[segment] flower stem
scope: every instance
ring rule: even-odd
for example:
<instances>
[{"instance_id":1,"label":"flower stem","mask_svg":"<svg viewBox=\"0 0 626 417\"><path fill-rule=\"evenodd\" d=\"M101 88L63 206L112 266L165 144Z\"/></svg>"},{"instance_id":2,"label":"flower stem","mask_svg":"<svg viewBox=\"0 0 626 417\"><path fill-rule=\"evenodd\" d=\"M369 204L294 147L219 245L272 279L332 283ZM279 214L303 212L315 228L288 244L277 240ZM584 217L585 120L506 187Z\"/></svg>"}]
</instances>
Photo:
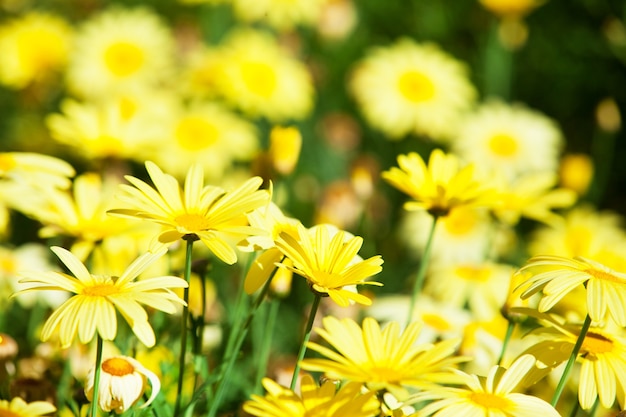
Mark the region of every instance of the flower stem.
<instances>
[{"instance_id":1,"label":"flower stem","mask_svg":"<svg viewBox=\"0 0 626 417\"><path fill-rule=\"evenodd\" d=\"M94 380L92 401L90 411L90 417L97 417L98 404L99 384L100 380L102 360L103 350L103 340L99 334L97 335L96 356Z\"/></svg>"},{"instance_id":2,"label":"flower stem","mask_svg":"<svg viewBox=\"0 0 626 417\"><path fill-rule=\"evenodd\" d=\"M515 327L515 322L511 319L509 319L507 328L505 336L503 342L500 354L498 359L497 364L500 365L504 357L506 350L514 329Z\"/></svg>"},{"instance_id":3,"label":"flower stem","mask_svg":"<svg viewBox=\"0 0 626 417\"><path fill-rule=\"evenodd\" d=\"M305 355L307 347L307 344L310 338L313 325L314 321L321 299L321 295L316 293L315 298L311 307L308 320L306 327L303 341L301 345L291 382L290 387L292 391L294 390L297 382L300 370L300 363L303 359Z\"/></svg>"},{"instance_id":4,"label":"flower stem","mask_svg":"<svg viewBox=\"0 0 626 417\"><path fill-rule=\"evenodd\" d=\"M555 408L561 395L570 372L573 365L581 348L586 335L591 324L591 319L588 314L587 314L579 335L572 352L557 386L553 397L551 403L551 405Z\"/></svg>"},{"instance_id":5,"label":"flower stem","mask_svg":"<svg viewBox=\"0 0 626 417\"><path fill-rule=\"evenodd\" d=\"M187 345L187 334L189 310L188 304L189 302L189 289L191 273L192 251L194 239L186 239L186 258L185 263L184 278L188 285L184 290L183 295L183 299L185 303L183 307L181 322L181 340L179 358L179 372L175 407L174 412L174 417L178 416L180 410L182 398L182 391L184 378L185 360Z\"/></svg>"},{"instance_id":6,"label":"flower stem","mask_svg":"<svg viewBox=\"0 0 626 417\"><path fill-rule=\"evenodd\" d=\"M412 321L416 301L418 296L421 291L425 277L426 272L429 261L435 231L439 216L433 214L433 221L424 250L414 284L407 320L407 327Z\"/></svg>"},{"instance_id":7,"label":"flower stem","mask_svg":"<svg viewBox=\"0 0 626 417\"><path fill-rule=\"evenodd\" d=\"M259 360L257 366L257 374L255 380L255 387L254 392L261 395L261 381L267 370L267 366L270 354L273 338L271 337L273 333L280 306L280 302L277 298L269 302L269 310L264 326L262 342L260 349Z\"/></svg>"}]
</instances>

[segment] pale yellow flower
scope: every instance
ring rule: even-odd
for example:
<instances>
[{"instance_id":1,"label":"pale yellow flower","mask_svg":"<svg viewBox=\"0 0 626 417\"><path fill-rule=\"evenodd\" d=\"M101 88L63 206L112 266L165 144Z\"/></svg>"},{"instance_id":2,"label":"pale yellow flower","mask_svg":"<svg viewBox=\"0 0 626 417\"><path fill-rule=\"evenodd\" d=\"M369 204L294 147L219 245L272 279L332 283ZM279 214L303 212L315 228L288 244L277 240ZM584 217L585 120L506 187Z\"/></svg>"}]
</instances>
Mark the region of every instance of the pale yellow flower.
<instances>
[{"instance_id":1,"label":"pale yellow flower","mask_svg":"<svg viewBox=\"0 0 626 417\"><path fill-rule=\"evenodd\" d=\"M323 7L328 0L295 0L291 1L277 0L232 0L232 4L235 16L245 22L254 22L261 21L280 31L285 31L292 30L297 26L312 26L318 21Z\"/></svg>"},{"instance_id":2,"label":"pale yellow flower","mask_svg":"<svg viewBox=\"0 0 626 417\"><path fill-rule=\"evenodd\" d=\"M21 397L14 397L10 402L6 400L0 400L0 415L5 415L9 417L37 417L47 415L56 411L56 407L51 403L43 401L37 401L26 403Z\"/></svg>"},{"instance_id":3,"label":"pale yellow flower","mask_svg":"<svg viewBox=\"0 0 626 417\"><path fill-rule=\"evenodd\" d=\"M274 126L270 133L269 158L275 170L282 175L289 175L295 168L299 158L302 145L302 136L299 130L295 127L290 127Z\"/></svg>"}]
</instances>

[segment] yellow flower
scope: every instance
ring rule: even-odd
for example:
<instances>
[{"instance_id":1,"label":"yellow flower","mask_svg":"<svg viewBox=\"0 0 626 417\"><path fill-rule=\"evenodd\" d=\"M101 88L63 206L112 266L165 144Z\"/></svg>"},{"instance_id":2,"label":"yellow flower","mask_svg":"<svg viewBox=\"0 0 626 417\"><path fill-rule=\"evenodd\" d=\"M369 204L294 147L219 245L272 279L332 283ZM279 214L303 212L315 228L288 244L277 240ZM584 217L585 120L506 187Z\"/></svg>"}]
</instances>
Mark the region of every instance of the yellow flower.
<instances>
[{"instance_id":1,"label":"yellow flower","mask_svg":"<svg viewBox=\"0 0 626 417\"><path fill-rule=\"evenodd\" d=\"M75 171L70 164L58 158L42 154L26 152L4 152L0 154L0 180L14 182L21 185L26 185L43 189L51 187L62 188L68 188L71 183L70 177L75 176Z\"/></svg>"},{"instance_id":2,"label":"yellow flower","mask_svg":"<svg viewBox=\"0 0 626 417\"><path fill-rule=\"evenodd\" d=\"M0 29L0 83L15 88L23 88L34 82L44 81L55 72L64 68L68 59L73 32L69 24L59 17L47 13L37 12L30 12L22 16L5 22Z\"/></svg>"},{"instance_id":3,"label":"yellow flower","mask_svg":"<svg viewBox=\"0 0 626 417\"><path fill-rule=\"evenodd\" d=\"M302 377L301 395L299 395L268 378L263 378L263 385L268 393L264 397L253 395L243 406L245 412L257 417L310 417L314 416L335 417L373 417L378 415L379 404L373 391L362 393L362 384L355 382L350 382L338 389L332 381L328 380L318 387L309 374Z\"/></svg>"},{"instance_id":4,"label":"yellow flower","mask_svg":"<svg viewBox=\"0 0 626 417\"><path fill-rule=\"evenodd\" d=\"M157 14L146 8L127 9L118 7L112 7L92 17L78 29L76 36L75 50L67 70L67 78L70 90L81 97L97 97L116 92L121 92L147 86L155 86L167 80L171 73L174 43L169 29Z\"/></svg>"},{"instance_id":5,"label":"yellow flower","mask_svg":"<svg viewBox=\"0 0 626 417\"><path fill-rule=\"evenodd\" d=\"M614 271L602 264L582 257L570 258L546 255L533 257L517 273L527 274L525 280L518 286L524 289L520 296L525 299L541 291L541 298L538 305L538 311L544 312L550 309L564 297L582 285L586 288L587 312L593 321L600 322L606 319L609 314L620 326L626 326L626 274Z\"/></svg>"},{"instance_id":6,"label":"yellow flower","mask_svg":"<svg viewBox=\"0 0 626 417\"><path fill-rule=\"evenodd\" d=\"M286 263L279 264L305 278L314 292L324 295L328 295L337 304L344 307L349 306L351 301L370 306L371 302L369 298L345 287L357 285L372 285L383 286L378 282L365 280L381 271L383 261L379 254L363 261L357 254L363 243L363 238L355 236L349 236L346 232L323 225L316 226L309 231L299 223L297 238L288 233L283 232L277 240L276 245L284 255L293 262L293 266Z\"/></svg>"},{"instance_id":7,"label":"yellow flower","mask_svg":"<svg viewBox=\"0 0 626 417\"><path fill-rule=\"evenodd\" d=\"M404 393L403 386L427 387L437 382L453 382L457 380L455 375L450 370L454 364L468 359L454 355L459 339L450 339L435 344L427 343L416 343L422 324L414 321L400 334L400 325L396 322L389 322L382 331L376 320L370 317L364 319L361 327L354 321L348 318L341 320L331 316L323 318L324 329L315 329L318 334L337 350L335 351L314 342L307 343L308 348L321 354L328 359L305 359L301 365L304 370L323 372L330 378L345 379L364 383L372 390L386 389L392 392Z\"/></svg>"},{"instance_id":8,"label":"yellow flower","mask_svg":"<svg viewBox=\"0 0 626 417\"><path fill-rule=\"evenodd\" d=\"M544 0L479 0L482 6L488 10L501 17L522 17L526 15L536 8L543 4Z\"/></svg>"},{"instance_id":9,"label":"yellow flower","mask_svg":"<svg viewBox=\"0 0 626 417\"><path fill-rule=\"evenodd\" d=\"M145 167L156 188L150 186L140 179L130 176L125 177L133 186L122 184L119 199L130 208L110 210L110 213L145 219L162 225L165 229L158 237L160 243L169 244L183 238L199 239L219 258L227 264L234 264L237 260L237 254L225 239L230 235L253 235L259 231L247 225L246 214L268 203L269 194L266 190L258 190L263 180L259 177L253 177L237 188L228 192L217 186L205 186L202 168L197 164L192 165L188 170L183 191L177 180L170 175L163 173L157 165L148 160Z\"/></svg>"},{"instance_id":10,"label":"yellow flower","mask_svg":"<svg viewBox=\"0 0 626 417\"><path fill-rule=\"evenodd\" d=\"M433 415L440 417L455 417L461 415L477 417L503 416L516 417L535 417L539 415L553 417L561 416L550 404L541 399L530 395L513 392L530 370L535 367L536 359L531 355L524 355L519 358L507 369L497 366L492 367L486 379L475 375L458 372L467 388L435 387L413 396L410 402L433 401L419 410L416 416L421 417Z\"/></svg>"},{"instance_id":11,"label":"yellow flower","mask_svg":"<svg viewBox=\"0 0 626 417\"><path fill-rule=\"evenodd\" d=\"M431 154L427 165L420 155L414 152L404 155L399 155L397 159L399 167L393 167L389 170L382 173L382 177L393 186L414 199L403 206L408 210L426 210L432 214L446 216L452 208L463 206L473 206L487 203L488 190L479 180L475 174L474 165L470 164L462 167L458 158L453 154L445 154L441 149L434 149Z\"/></svg>"},{"instance_id":12,"label":"yellow flower","mask_svg":"<svg viewBox=\"0 0 626 417\"><path fill-rule=\"evenodd\" d=\"M113 340L117 332L116 310L120 313L128 323L139 340L147 346L153 346L155 342L155 335L148 321L148 315L141 304L169 313L175 312L175 303L185 303L168 288L187 287L186 280L171 276L163 276L135 281L136 277L166 253L166 247L154 253L147 253L137 258L120 276L92 275L81 262L71 252L59 247L51 247L52 250L74 276L56 272L24 272L21 283L38 284L23 291L46 290L58 290L67 291L75 294L53 312L44 325L41 336L43 341L49 340L53 333L59 332L59 337L63 348L69 347L77 335L81 343L89 343L96 333L104 340Z\"/></svg>"},{"instance_id":13,"label":"yellow flower","mask_svg":"<svg viewBox=\"0 0 626 417\"><path fill-rule=\"evenodd\" d=\"M51 403L43 401L38 401L27 403L20 397L14 397L10 402L6 400L0 400L0 415L5 415L8 417L35 417L47 415L56 411L56 407Z\"/></svg>"},{"instance_id":14,"label":"yellow flower","mask_svg":"<svg viewBox=\"0 0 626 417\"><path fill-rule=\"evenodd\" d=\"M270 140L269 155L271 163L275 170L281 174L286 175L290 174L295 168L297 164L302 144L302 137L299 130L294 127L288 127L274 126L270 133Z\"/></svg>"},{"instance_id":15,"label":"yellow flower","mask_svg":"<svg viewBox=\"0 0 626 417\"><path fill-rule=\"evenodd\" d=\"M280 48L275 38L266 33L249 29L239 29L230 33L220 47L222 58L219 69L217 86L223 97L232 105L240 109L245 113L254 117L260 116L276 122L288 119L301 119L307 116L313 107L314 91L311 77L306 67L288 52Z\"/></svg>"},{"instance_id":16,"label":"yellow flower","mask_svg":"<svg viewBox=\"0 0 626 417\"><path fill-rule=\"evenodd\" d=\"M115 356L102 361L98 392L98 406L105 412L115 411L117 414L121 414L136 404L143 394L149 379L152 389L150 397L140 408L148 406L156 397L160 389L160 382L157 376L131 357L123 356ZM85 387L85 394L88 400L92 401L94 390L95 367L89 371Z\"/></svg>"},{"instance_id":17,"label":"yellow flower","mask_svg":"<svg viewBox=\"0 0 626 417\"><path fill-rule=\"evenodd\" d=\"M446 140L453 136L461 115L470 109L476 97L476 92L469 80L466 66L442 50L437 45L429 43L420 44L408 39L403 39L390 46L374 49L357 65L349 81L349 88L368 122L374 127L381 130L393 139L399 139L410 133L427 136L437 140Z\"/></svg>"},{"instance_id":18,"label":"yellow flower","mask_svg":"<svg viewBox=\"0 0 626 417\"><path fill-rule=\"evenodd\" d=\"M510 181L523 174L546 171L556 172L558 165L558 156L565 140L556 122L539 112L528 108L520 104L509 104L498 101L489 101L464 118L452 143L452 150L462 159L471 163L480 164L481 169L498 173Z\"/></svg>"},{"instance_id":19,"label":"yellow flower","mask_svg":"<svg viewBox=\"0 0 626 417\"><path fill-rule=\"evenodd\" d=\"M266 22L272 27L280 31L289 31L300 25L312 26L318 21L323 7L328 0L298 0L286 2L282 0L233 0L232 5L236 16L243 21L248 22L262 21Z\"/></svg>"},{"instance_id":20,"label":"yellow flower","mask_svg":"<svg viewBox=\"0 0 626 417\"><path fill-rule=\"evenodd\" d=\"M594 175L594 164L592 159L589 155L581 153L570 153L562 157L559 168L560 183L562 187L573 190L579 195L584 195L588 190Z\"/></svg>"}]
</instances>

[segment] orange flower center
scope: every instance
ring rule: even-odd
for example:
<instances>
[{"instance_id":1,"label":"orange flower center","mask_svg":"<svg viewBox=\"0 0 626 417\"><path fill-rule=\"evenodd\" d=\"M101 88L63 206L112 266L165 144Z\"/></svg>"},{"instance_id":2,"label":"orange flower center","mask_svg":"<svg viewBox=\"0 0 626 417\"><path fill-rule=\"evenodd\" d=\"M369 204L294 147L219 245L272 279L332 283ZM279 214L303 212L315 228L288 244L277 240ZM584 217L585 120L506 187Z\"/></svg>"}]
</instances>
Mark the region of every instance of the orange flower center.
<instances>
[{"instance_id":1,"label":"orange flower center","mask_svg":"<svg viewBox=\"0 0 626 417\"><path fill-rule=\"evenodd\" d=\"M0 409L0 417L20 417L20 415L9 410L4 409Z\"/></svg>"},{"instance_id":2,"label":"orange flower center","mask_svg":"<svg viewBox=\"0 0 626 417\"><path fill-rule=\"evenodd\" d=\"M593 355L611 352L614 346L612 341L606 337L600 334L588 332L583 342L581 349L584 352Z\"/></svg>"},{"instance_id":3,"label":"orange flower center","mask_svg":"<svg viewBox=\"0 0 626 417\"><path fill-rule=\"evenodd\" d=\"M489 141L489 147L493 153L499 156L504 157L508 157L513 156L516 152L518 147L517 142L513 137L507 134L499 133L492 136Z\"/></svg>"},{"instance_id":4,"label":"orange flower center","mask_svg":"<svg viewBox=\"0 0 626 417\"><path fill-rule=\"evenodd\" d=\"M274 92L277 86L277 78L275 72L272 67L264 63L258 62L247 62L242 65L241 71L243 80L247 88L253 93L265 98L269 98Z\"/></svg>"},{"instance_id":5,"label":"orange flower center","mask_svg":"<svg viewBox=\"0 0 626 417\"><path fill-rule=\"evenodd\" d=\"M626 281L623 280L608 272L607 272L592 268L590 268L583 271L597 279L611 282L616 283L624 284Z\"/></svg>"},{"instance_id":6,"label":"orange flower center","mask_svg":"<svg viewBox=\"0 0 626 417\"><path fill-rule=\"evenodd\" d=\"M211 225L210 221L204 216L196 213L184 213L174 218L174 220L179 226L187 232L192 233L200 231L204 231L210 229Z\"/></svg>"},{"instance_id":7,"label":"orange flower center","mask_svg":"<svg viewBox=\"0 0 626 417\"><path fill-rule=\"evenodd\" d=\"M114 75L122 77L131 75L141 68L144 62L144 55L142 50L137 46L131 43L125 42L118 42L109 46L106 50L104 56L104 60L107 67Z\"/></svg>"},{"instance_id":8,"label":"orange flower center","mask_svg":"<svg viewBox=\"0 0 626 417\"><path fill-rule=\"evenodd\" d=\"M471 393L469 399L476 404L489 409L496 409L501 411L505 411L510 407L511 403L508 399L499 396L494 394L488 393Z\"/></svg>"},{"instance_id":9,"label":"orange flower center","mask_svg":"<svg viewBox=\"0 0 626 417\"><path fill-rule=\"evenodd\" d=\"M176 127L175 136L180 146L186 150L192 151L196 151L208 148L217 142L219 137L219 131L215 126L203 118L198 116L188 116L180 121Z\"/></svg>"},{"instance_id":10,"label":"orange flower center","mask_svg":"<svg viewBox=\"0 0 626 417\"><path fill-rule=\"evenodd\" d=\"M126 360L118 357L114 357L103 361L102 366L102 371L115 376L123 376L127 375L132 374L135 370L134 366Z\"/></svg>"},{"instance_id":11,"label":"orange flower center","mask_svg":"<svg viewBox=\"0 0 626 417\"><path fill-rule=\"evenodd\" d=\"M423 102L432 99L435 94L435 88L431 79L419 71L412 70L406 72L401 75L398 81L398 87L402 95L408 100L415 103Z\"/></svg>"},{"instance_id":12,"label":"orange flower center","mask_svg":"<svg viewBox=\"0 0 626 417\"><path fill-rule=\"evenodd\" d=\"M119 289L111 282L109 283L99 283L92 285L84 287L81 293L84 295L98 297L104 297L119 293Z\"/></svg>"}]
</instances>

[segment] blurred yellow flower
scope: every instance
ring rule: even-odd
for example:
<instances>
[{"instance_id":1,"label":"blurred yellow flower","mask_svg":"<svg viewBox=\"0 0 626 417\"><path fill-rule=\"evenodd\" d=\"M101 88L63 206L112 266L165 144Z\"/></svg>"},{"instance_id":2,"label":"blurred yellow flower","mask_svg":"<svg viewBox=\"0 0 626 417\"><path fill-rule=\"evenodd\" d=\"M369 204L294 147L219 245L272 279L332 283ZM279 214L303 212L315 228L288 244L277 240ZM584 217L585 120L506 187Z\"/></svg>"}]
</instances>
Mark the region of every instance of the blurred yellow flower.
<instances>
[{"instance_id":1,"label":"blurred yellow flower","mask_svg":"<svg viewBox=\"0 0 626 417\"><path fill-rule=\"evenodd\" d=\"M587 191L590 185L594 175L594 165L590 156L585 154L580 153L578 154L567 154L562 157L559 168L560 184L562 187L573 190L579 195L584 195Z\"/></svg>"},{"instance_id":2,"label":"blurred yellow flower","mask_svg":"<svg viewBox=\"0 0 626 417\"><path fill-rule=\"evenodd\" d=\"M462 166L460 161L455 154L445 154L441 149L434 149L431 154L427 165L420 155L414 152L404 155L399 155L397 159L399 167L393 167L389 170L382 173L382 178L393 186L411 197L413 201L405 202L404 207L408 210L425 210L434 215L446 217L452 208L463 206L473 206L487 203L490 191L486 184L477 177L473 164Z\"/></svg>"},{"instance_id":3,"label":"blurred yellow flower","mask_svg":"<svg viewBox=\"0 0 626 417\"><path fill-rule=\"evenodd\" d=\"M243 237L264 232L248 226L246 214L268 203L269 195L267 191L258 189L262 182L260 177L251 178L234 190L226 191L216 186L204 185L204 175L200 165L194 164L189 168L183 190L175 178L165 173L155 164L149 161L145 165L154 187L137 178L130 176L125 177L133 186L122 184L118 197L127 208L113 209L109 213L148 220L164 226L164 230L158 237L159 243L170 244L184 238L199 239L219 258L227 264L234 264L237 260L236 252L226 240L230 237Z\"/></svg>"},{"instance_id":4,"label":"blurred yellow flower","mask_svg":"<svg viewBox=\"0 0 626 417\"><path fill-rule=\"evenodd\" d=\"M392 139L399 139L408 134L424 135L436 140L447 140L454 134L461 115L470 109L474 102L476 95L475 89L470 82L465 65L432 43L419 44L409 39L403 39L390 46L371 50L364 59L357 64L349 81L349 88L369 123L386 134Z\"/></svg>"},{"instance_id":5,"label":"blurred yellow flower","mask_svg":"<svg viewBox=\"0 0 626 417\"><path fill-rule=\"evenodd\" d=\"M565 141L560 129L554 121L537 111L528 108L520 104L510 104L494 100L483 104L464 118L452 142L452 149L460 158L468 162L478 164L488 172L492 171L510 180L530 172L557 172L559 153Z\"/></svg>"},{"instance_id":6,"label":"blurred yellow flower","mask_svg":"<svg viewBox=\"0 0 626 417\"><path fill-rule=\"evenodd\" d=\"M238 29L228 34L220 47L223 55L219 68L217 86L225 100L248 115L254 117L264 117L273 122L278 122L288 119L301 119L307 116L313 107L314 91L311 76L305 66L290 53L280 47L276 39L267 33L250 29Z\"/></svg>"},{"instance_id":7,"label":"blurred yellow flower","mask_svg":"<svg viewBox=\"0 0 626 417\"><path fill-rule=\"evenodd\" d=\"M236 17L245 22L264 22L281 32L292 30L298 26L312 26L316 24L319 19L323 7L328 0L295 0L291 1L277 0L232 0L232 6Z\"/></svg>"},{"instance_id":8,"label":"blurred yellow flower","mask_svg":"<svg viewBox=\"0 0 626 417\"><path fill-rule=\"evenodd\" d=\"M553 417L560 417L560 415L549 403L534 396L521 393L514 392L524 378L536 365L536 359L531 355L525 355L520 357L507 369L496 365L491 368L486 379L473 374L458 372L459 377L463 379L464 388L444 387L434 387L413 396L408 402L413 403L424 401L432 401L418 411L417 416L422 417L433 415L440 417L456 417L460 415L479 417L501 416L518 417L535 417L539 415Z\"/></svg>"},{"instance_id":9,"label":"blurred yellow flower","mask_svg":"<svg viewBox=\"0 0 626 417\"><path fill-rule=\"evenodd\" d=\"M252 395L251 399L243 404L243 410L253 416L264 417L307 417L314 416L337 417L373 417L378 415L379 404L373 391L362 392L362 384L355 382L350 382L338 389L332 380L327 380L319 388L310 375L305 375L302 379L300 395L280 385L268 378L264 378L262 382L267 392L265 396Z\"/></svg>"},{"instance_id":10,"label":"blurred yellow flower","mask_svg":"<svg viewBox=\"0 0 626 417\"><path fill-rule=\"evenodd\" d=\"M526 15L536 8L543 4L545 0L479 0L479 3L488 10L501 17L522 17Z\"/></svg>"},{"instance_id":11,"label":"blurred yellow flower","mask_svg":"<svg viewBox=\"0 0 626 417\"><path fill-rule=\"evenodd\" d=\"M73 31L69 24L62 18L51 14L36 11L32 11L23 15L4 22L0 28L0 83L13 88L24 88L30 84L47 80L56 72L63 70L67 62L73 37Z\"/></svg>"},{"instance_id":12,"label":"blurred yellow flower","mask_svg":"<svg viewBox=\"0 0 626 417\"><path fill-rule=\"evenodd\" d=\"M290 127L274 126L270 133L269 157L273 167L279 173L283 175L289 175L295 168L299 158L302 145L302 137L300 131L295 127Z\"/></svg>"},{"instance_id":13,"label":"blurred yellow flower","mask_svg":"<svg viewBox=\"0 0 626 417\"><path fill-rule=\"evenodd\" d=\"M151 394L147 401L139 408L143 408L149 405L156 397L160 390L160 380L154 373L147 369L139 362L131 357L123 356L115 356L104 360L101 365L101 370L98 388L98 406L105 412L113 411L117 414L121 414L136 404L145 392L149 379L151 387ZM85 394L88 400L92 401L94 389L95 366L89 372L85 386Z\"/></svg>"},{"instance_id":14,"label":"blurred yellow flower","mask_svg":"<svg viewBox=\"0 0 626 417\"><path fill-rule=\"evenodd\" d=\"M75 170L69 163L59 158L42 154L27 152L2 152L0 155L0 181L11 181L23 186L26 185L43 189L52 187L63 188L68 188L71 183L70 177L75 176Z\"/></svg>"},{"instance_id":15,"label":"blurred yellow flower","mask_svg":"<svg viewBox=\"0 0 626 417\"><path fill-rule=\"evenodd\" d=\"M5 415L9 417L35 417L47 415L56 411L57 411L56 407L51 403L43 401L37 401L26 403L21 397L14 397L10 402L6 400L0 400L0 415Z\"/></svg>"},{"instance_id":16,"label":"blurred yellow flower","mask_svg":"<svg viewBox=\"0 0 626 417\"><path fill-rule=\"evenodd\" d=\"M367 305L371 305L371 300L366 296L348 288L352 285L371 285L382 286L380 282L366 280L382 271L382 266L383 261L380 255L363 260L357 255L363 243L363 238L356 236L351 236L342 230L334 229L326 225L319 225L308 230L299 223L297 237L283 232L276 241L276 245L284 255L293 262L293 266L283 262L279 265L305 278L314 293L329 296L334 302L343 307L349 306L351 302Z\"/></svg>"},{"instance_id":17,"label":"blurred yellow flower","mask_svg":"<svg viewBox=\"0 0 626 417\"><path fill-rule=\"evenodd\" d=\"M122 315L140 341L148 347L155 345L154 332L148 321L148 315L141 304L169 313L175 312L175 303L185 303L168 288L187 287L186 281L178 277L164 276L135 281L136 277L166 253L166 248L153 253L147 253L137 258L120 276L94 275L89 272L80 260L70 252L60 247L51 247L52 250L74 276L56 272L23 272L21 283L36 284L20 292L40 290L61 290L75 294L53 312L44 325L41 336L43 341L49 340L53 333L59 332L60 341L63 348L69 347L77 335L81 343L89 343L96 333L104 340L113 340L117 332L117 311Z\"/></svg>"},{"instance_id":18,"label":"blurred yellow flower","mask_svg":"<svg viewBox=\"0 0 626 417\"><path fill-rule=\"evenodd\" d=\"M468 359L463 357L454 355L459 339L451 339L436 343L416 343L422 324L418 322L412 322L401 334L398 322L390 322L382 330L376 320L370 317L364 319L361 327L353 320L348 318L340 320L329 315L323 319L323 328L317 328L316 332L337 350L335 351L314 342L309 342L306 347L326 357L325 359L305 359L302 363L302 368L309 371L324 372L328 377L365 383L369 389L375 391L386 389L400 398L406 397L405 385L425 388L437 383L454 382L459 380L451 370L454 365Z\"/></svg>"},{"instance_id":19,"label":"blurred yellow flower","mask_svg":"<svg viewBox=\"0 0 626 417\"><path fill-rule=\"evenodd\" d=\"M591 260L579 257L573 259L557 256L544 255L531 258L518 272L526 275L525 279L519 286L524 289L520 296L524 299L541 292L541 298L538 305L538 311L543 312L547 311L569 293L582 285L586 287L587 301L587 312L592 321L601 322L609 316L622 326L626 326L626 273L616 272L602 264Z\"/></svg>"},{"instance_id":20,"label":"blurred yellow flower","mask_svg":"<svg viewBox=\"0 0 626 417\"><path fill-rule=\"evenodd\" d=\"M75 46L67 71L67 81L69 89L76 95L84 97L96 97L139 87L160 85L170 77L174 61L174 44L169 28L156 13L147 8L130 8L110 7L91 17L77 30Z\"/></svg>"}]
</instances>

